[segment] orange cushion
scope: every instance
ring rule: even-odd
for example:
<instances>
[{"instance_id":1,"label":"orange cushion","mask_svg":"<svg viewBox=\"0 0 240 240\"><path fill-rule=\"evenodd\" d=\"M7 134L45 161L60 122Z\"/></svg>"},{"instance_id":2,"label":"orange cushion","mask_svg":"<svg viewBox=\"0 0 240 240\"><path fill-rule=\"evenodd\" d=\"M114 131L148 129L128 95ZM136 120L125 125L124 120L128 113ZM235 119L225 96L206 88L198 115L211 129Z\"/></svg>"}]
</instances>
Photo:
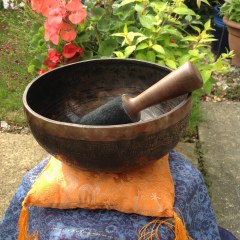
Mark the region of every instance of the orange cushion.
<instances>
[{"instance_id":1,"label":"orange cushion","mask_svg":"<svg viewBox=\"0 0 240 240\"><path fill-rule=\"evenodd\" d=\"M33 185L26 197L23 204L25 206L31 206L46 207L64 209L80 208L91 209L112 209L127 213L135 213L148 216L161 217L173 217L174 187L169 167L168 156L166 156L154 163L143 168L122 173L100 173L83 171L79 169L71 167L52 157Z\"/></svg>"}]
</instances>

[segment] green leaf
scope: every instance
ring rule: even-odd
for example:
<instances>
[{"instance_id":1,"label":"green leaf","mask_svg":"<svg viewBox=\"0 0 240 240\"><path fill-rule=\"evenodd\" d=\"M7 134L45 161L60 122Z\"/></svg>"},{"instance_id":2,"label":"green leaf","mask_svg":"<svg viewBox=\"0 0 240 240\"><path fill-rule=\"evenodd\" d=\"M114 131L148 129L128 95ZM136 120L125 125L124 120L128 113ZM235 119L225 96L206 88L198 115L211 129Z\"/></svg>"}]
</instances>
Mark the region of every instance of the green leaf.
<instances>
[{"instance_id":1,"label":"green leaf","mask_svg":"<svg viewBox=\"0 0 240 240\"><path fill-rule=\"evenodd\" d=\"M123 33L115 33L110 35L113 36L124 37L126 35Z\"/></svg>"},{"instance_id":2,"label":"green leaf","mask_svg":"<svg viewBox=\"0 0 240 240\"><path fill-rule=\"evenodd\" d=\"M183 38L182 37L181 41L191 41L196 42L198 39L198 37L194 36L187 36Z\"/></svg>"},{"instance_id":3,"label":"green leaf","mask_svg":"<svg viewBox=\"0 0 240 240\"><path fill-rule=\"evenodd\" d=\"M145 40L149 38L145 36L140 36L142 37L137 38L136 45Z\"/></svg>"},{"instance_id":4,"label":"green leaf","mask_svg":"<svg viewBox=\"0 0 240 240\"><path fill-rule=\"evenodd\" d=\"M165 50L164 49L161 45L156 44L152 46L152 49L159 53L164 54L165 54Z\"/></svg>"},{"instance_id":5,"label":"green leaf","mask_svg":"<svg viewBox=\"0 0 240 240\"><path fill-rule=\"evenodd\" d=\"M30 73L34 73L36 71L35 66L36 65L29 65L28 68L28 72Z\"/></svg>"},{"instance_id":6,"label":"green leaf","mask_svg":"<svg viewBox=\"0 0 240 240\"><path fill-rule=\"evenodd\" d=\"M146 43L140 43L137 47L136 49L139 50L145 49L149 47L150 46Z\"/></svg>"},{"instance_id":7,"label":"green leaf","mask_svg":"<svg viewBox=\"0 0 240 240\"><path fill-rule=\"evenodd\" d=\"M186 54L181 57L180 57L179 61L178 59L180 65L184 64L185 62L189 61L190 57L188 54Z\"/></svg>"},{"instance_id":8,"label":"green leaf","mask_svg":"<svg viewBox=\"0 0 240 240\"><path fill-rule=\"evenodd\" d=\"M184 18L189 22L191 22L193 18L192 17L191 15L188 15Z\"/></svg>"},{"instance_id":9,"label":"green leaf","mask_svg":"<svg viewBox=\"0 0 240 240\"><path fill-rule=\"evenodd\" d=\"M209 31L207 30L212 30L211 25L211 19L209 19L204 25L204 30Z\"/></svg>"},{"instance_id":10,"label":"green leaf","mask_svg":"<svg viewBox=\"0 0 240 240\"><path fill-rule=\"evenodd\" d=\"M170 27L169 25L166 25L162 27L161 31L161 35L164 34L168 36L170 35L179 39L182 39L183 37L183 36L180 31L179 31L175 28Z\"/></svg>"},{"instance_id":11,"label":"green leaf","mask_svg":"<svg viewBox=\"0 0 240 240\"><path fill-rule=\"evenodd\" d=\"M127 21L131 15L132 16L134 13L134 9L132 5L131 4L122 6L119 6L119 4L116 8L116 4L113 5L113 9L114 13L113 11L114 16L112 17L118 16L118 17L117 21L119 22L120 21L124 22L125 20ZM111 20L113 19L110 15Z\"/></svg>"},{"instance_id":12,"label":"green leaf","mask_svg":"<svg viewBox=\"0 0 240 240\"><path fill-rule=\"evenodd\" d=\"M189 50L188 53L192 56L198 56L199 54L199 50L197 49L192 49L194 50Z\"/></svg>"},{"instance_id":13,"label":"green leaf","mask_svg":"<svg viewBox=\"0 0 240 240\"><path fill-rule=\"evenodd\" d=\"M200 8L201 4L201 0L197 0L196 3L197 3L197 7Z\"/></svg>"},{"instance_id":14,"label":"green leaf","mask_svg":"<svg viewBox=\"0 0 240 240\"><path fill-rule=\"evenodd\" d=\"M172 69L176 69L177 67L175 61L174 61L170 59L165 59L165 61L166 65Z\"/></svg>"},{"instance_id":15,"label":"green leaf","mask_svg":"<svg viewBox=\"0 0 240 240\"><path fill-rule=\"evenodd\" d=\"M136 4L134 8L136 12L137 11L140 15L144 10L144 8L143 4Z\"/></svg>"},{"instance_id":16,"label":"green leaf","mask_svg":"<svg viewBox=\"0 0 240 240\"><path fill-rule=\"evenodd\" d=\"M152 29L154 25L155 20L153 15L147 14L149 15L143 15L139 14L138 16L141 24L142 26L148 29L149 29L153 30Z\"/></svg>"},{"instance_id":17,"label":"green leaf","mask_svg":"<svg viewBox=\"0 0 240 240\"><path fill-rule=\"evenodd\" d=\"M147 61L154 62L155 64L156 58L156 53L155 55L154 51L148 51L146 56L147 60Z\"/></svg>"},{"instance_id":18,"label":"green leaf","mask_svg":"<svg viewBox=\"0 0 240 240\"><path fill-rule=\"evenodd\" d=\"M212 74L212 70L203 70L202 72L201 70L201 75L204 83L206 83L210 78Z\"/></svg>"},{"instance_id":19,"label":"green leaf","mask_svg":"<svg viewBox=\"0 0 240 240\"><path fill-rule=\"evenodd\" d=\"M179 15L196 15L196 13L192 10L186 7L178 7L174 9L173 12Z\"/></svg>"},{"instance_id":20,"label":"green leaf","mask_svg":"<svg viewBox=\"0 0 240 240\"><path fill-rule=\"evenodd\" d=\"M135 2L140 2L137 0L123 0L119 5L119 6L123 6L127 4Z\"/></svg>"},{"instance_id":21,"label":"green leaf","mask_svg":"<svg viewBox=\"0 0 240 240\"><path fill-rule=\"evenodd\" d=\"M106 57L111 57L113 54L113 52L117 46L117 41L115 39L111 38L101 42L101 44L99 48L99 54Z\"/></svg>"},{"instance_id":22,"label":"green leaf","mask_svg":"<svg viewBox=\"0 0 240 240\"><path fill-rule=\"evenodd\" d=\"M171 43L171 41L168 45L168 47L172 47L175 48L179 47L179 45L175 43Z\"/></svg>"},{"instance_id":23,"label":"green leaf","mask_svg":"<svg viewBox=\"0 0 240 240\"><path fill-rule=\"evenodd\" d=\"M213 38L209 38L205 39L201 39L199 42L201 43L210 42L219 41L217 39Z\"/></svg>"},{"instance_id":24,"label":"green leaf","mask_svg":"<svg viewBox=\"0 0 240 240\"><path fill-rule=\"evenodd\" d=\"M207 81L203 86L203 88L207 94L210 94L211 92L212 85L210 81Z\"/></svg>"},{"instance_id":25,"label":"green leaf","mask_svg":"<svg viewBox=\"0 0 240 240\"><path fill-rule=\"evenodd\" d=\"M201 2L203 2L208 5L211 6L209 2L207 1L209 0L197 0L197 5L199 9L201 5Z\"/></svg>"},{"instance_id":26,"label":"green leaf","mask_svg":"<svg viewBox=\"0 0 240 240\"><path fill-rule=\"evenodd\" d=\"M104 32L109 32L110 28L110 23L111 23L109 18L102 18L102 19L98 21L97 26L99 31Z\"/></svg>"},{"instance_id":27,"label":"green leaf","mask_svg":"<svg viewBox=\"0 0 240 240\"><path fill-rule=\"evenodd\" d=\"M151 4L149 5L155 9L160 12L164 12L165 11L167 7L167 3L162 2L158 2L157 1L150 3Z\"/></svg>"},{"instance_id":28,"label":"green leaf","mask_svg":"<svg viewBox=\"0 0 240 240\"><path fill-rule=\"evenodd\" d=\"M47 52L44 52L39 55L38 56L39 61L42 62L44 61L48 54Z\"/></svg>"},{"instance_id":29,"label":"green leaf","mask_svg":"<svg viewBox=\"0 0 240 240\"><path fill-rule=\"evenodd\" d=\"M36 23L32 23L34 24L32 25L30 33L33 34L39 32L39 29L42 25L38 22L34 22Z\"/></svg>"},{"instance_id":30,"label":"green leaf","mask_svg":"<svg viewBox=\"0 0 240 240\"><path fill-rule=\"evenodd\" d=\"M34 58L34 59L29 63L34 65L37 66L39 65L40 67L41 65L42 64L40 60L36 58Z\"/></svg>"},{"instance_id":31,"label":"green leaf","mask_svg":"<svg viewBox=\"0 0 240 240\"><path fill-rule=\"evenodd\" d=\"M88 15L91 19L93 21L98 21L102 18L105 13L105 10L103 8L99 7L93 7L95 8L90 8L90 11Z\"/></svg>"},{"instance_id":32,"label":"green leaf","mask_svg":"<svg viewBox=\"0 0 240 240\"><path fill-rule=\"evenodd\" d=\"M124 54L123 53L119 51L115 51L114 54L119 58L124 58Z\"/></svg>"},{"instance_id":33,"label":"green leaf","mask_svg":"<svg viewBox=\"0 0 240 240\"><path fill-rule=\"evenodd\" d=\"M93 58L93 52L91 51L84 51L84 54L82 60L88 60Z\"/></svg>"},{"instance_id":34,"label":"green leaf","mask_svg":"<svg viewBox=\"0 0 240 240\"><path fill-rule=\"evenodd\" d=\"M123 33L126 35L128 34L128 31L127 24L124 25Z\"/></svg>"},{"instance_id":35,"label":"green leaf","mask_svg":"<svg viewBox=\"0 0 240 240\"><path fill-rule=\"evenodd\" d=\"M92 32L90 31L85 31L77 35L77 36L76 40L75 38L76 42L82 43L80 42L86 42L90 40L91 38Z\"/></svg>"},{"instance_id":36,"label":"green leaf","mask_svg":"<svg viewBox=\"0 0 240 240\"><path fill-rule=\"evenodd\" d=\"M124 54L126 58L130 56L136 48L136 46L129 46L125 48L124 53Z\"/></svg>"},{"instance_id":37,"label":"green leaf","mask_svg":"<svg viewBox=\"0 0 240 240\"><path fill-rule=\"evenodd\" d=\"M145 54L140 52L141 53L137 53L135 58L139 60L143 60L146 61L147 59L146 55Z\"/></svg>"},{"instance_id":38,"label":"green leaf","mask_svg":"<svg viewBox=\"0 0 240 240\"><path fill-rule=\"evenodd\" d=\"M127 36L132 38L133 37L137 36L141 37L145 37L142 33L136 32L132 32L132 31L128 33Z\"/></svg>"},{"instance_id":39,"label":"green leaf","mask_svg":"<svg viewBox=\"0 0 240 240\"><path fill-rule=\"evenodd\" d=\"M193 29L199 33L201 32L201 29L198 27L191 25L190 25L192 29Z\"/></svg>"}]
</instances>

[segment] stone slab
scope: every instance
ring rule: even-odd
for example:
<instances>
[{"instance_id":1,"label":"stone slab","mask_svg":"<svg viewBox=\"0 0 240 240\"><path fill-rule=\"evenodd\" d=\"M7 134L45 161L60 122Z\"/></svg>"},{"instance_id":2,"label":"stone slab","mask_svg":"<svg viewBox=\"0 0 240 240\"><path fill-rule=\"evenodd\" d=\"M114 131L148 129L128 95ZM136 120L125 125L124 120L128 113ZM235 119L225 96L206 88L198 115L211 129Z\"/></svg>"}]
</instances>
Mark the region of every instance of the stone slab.
<instances>
[{"instance_id":1,"label":"stone slab","mask_svg":"<svg viewBox=\"0 0 240 240\"><path fill-rule=\"evenodd\" d=\"M0 136L0 191L0 219L1 219L7 208L13 196L21 182L22 178L26 173L40 162L43 158L47 156L46 151L41 148L35 140L31 134L24 134L2 133L1 131Z\"/></svg>"},{"instance_id":2,"label":"stone slab","mask_svg":"<svg viewBox=\"0 0 240 240\"><path fill-rule=\"evenodd\" d=\"M218 224L223 227L231 231L236 237L240 238L240 102L220 102L216 103L210 102L203 102L201 106L204 112L204 120L202 124L200 124L199 131L199 139L203 142L204 156L204 162L210 182L210 189L213 208L215 212Z\"/></svg>"},{"instance_id":3,"label":"stone slab","mask_svg":"<svg viewBox=\"0 0 240 240\"><path fill-rule=\"evenodd\" d=\"M179 142L176 148L177 151L182 155L190 162L192 163L194 167L198 168L198 157L196 153L196 148L195 143L183 142Z\"/></svg>"}]
</instances>

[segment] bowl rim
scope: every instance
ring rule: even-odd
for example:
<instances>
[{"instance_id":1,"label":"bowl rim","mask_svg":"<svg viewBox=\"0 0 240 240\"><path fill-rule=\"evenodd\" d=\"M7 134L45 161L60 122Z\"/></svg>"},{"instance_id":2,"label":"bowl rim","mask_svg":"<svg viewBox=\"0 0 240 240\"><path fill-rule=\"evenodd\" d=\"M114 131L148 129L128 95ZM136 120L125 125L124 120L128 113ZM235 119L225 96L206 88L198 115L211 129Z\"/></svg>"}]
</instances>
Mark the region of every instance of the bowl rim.
<instances>
[{"instance_id":1,"label":"bowl rim","mask_svg":"<svg viewBox=\"0 0 240 240\"><path fill-rule=\"evenodd\" d=\"M170 115L177 110L181 110L184 106L190 102L191 102L192 97L192 93L185 94L183 94L187 96L176 106L170 111L160 115L161 116L148 120L125 124L101 126L97 125L85 125L74 123L63 122L51 119L43 116L34 111L29 105L27 101L27 95L32 85L43 77L50 72L58 71L63 68L67 68L73 65L76 65L87 62L106 61L121 61L136 62L136 63L152 65L152 66L159 67L159 66L169 71L173 70L169 68L155 63L139 60L133 59L122 59L110 58L107 58L103 59L96 59L86 60L65 65L58 67L43 74L39 76L38 76L29 83L25 89L24 93L23 94L23 102L25 113L27 112L39 120L40 123L44 125L43 122L46 121L51 124L57 126L73 127L76 129L84 129L89 130L91 129L96 130L100 130L117 129L121 130L122 129L128 129L133 127L133 126L137 127L141 127L142 125L151 124L162 119L166 118Z\"/></svg>"}]
</instances>

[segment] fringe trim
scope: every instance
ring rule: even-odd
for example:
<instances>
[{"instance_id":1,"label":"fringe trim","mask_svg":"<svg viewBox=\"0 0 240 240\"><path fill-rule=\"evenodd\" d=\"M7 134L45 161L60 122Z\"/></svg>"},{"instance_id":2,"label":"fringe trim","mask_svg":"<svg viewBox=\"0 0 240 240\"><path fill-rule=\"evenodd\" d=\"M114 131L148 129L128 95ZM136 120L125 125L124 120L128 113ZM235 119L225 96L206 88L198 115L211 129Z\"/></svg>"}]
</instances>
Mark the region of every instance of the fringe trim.
<instances>
[{"instance_id":1,"label":"fringe trim","mask_svg":"<svg viewBox=\"0 0 240 240\"><path fill-rule=\"evenodd\" d=\"M138 240L150 240L155 239L160 240L160 237L158 236L159 232L159 228L163 225L165 225L173 232L175 236L175 240L193 240L188 234L183 220L183 216L180 210L178 208L178 211L180 215L180 218L174 210L173 217L169 218L158 218L150 222L143 227L140 231L138 236ZM28 224L29 218L29 212L27 206L25 206L25 201L23 201L22 205L22 209L20 214L18 223L19 231L18 240L38 240L39 238L38 233L36 230L33 234L29 234Z\"/></svg>"},{"instance_id":2,"label":"fringe trim","mask_svg":"<svg viewBox=\"0 0 240 240\"><path fill-rule=\"evenodd\" d=\"M156 219L150 222L143 227L140 231L138 236L138 240L151 240L155 239L160 240L159 233L159 228L163 225L167 226L174 234L175 236L174 240L193 240L188 234L183 221L180 219L182 218L183 219L181 212L179 210L181 217L181 218L179 217L176 212L173 213L173 217L171 218L164 218L166 219L160 218Z\"/></svg>"},{"instance_id":3,"label":"fringe trim","mask_svg":"<svg viewBox=\"0 0 240 240\"><path fill-rule=\"evenodd\" d=\"M18 224L19 231L18 240L38 240L38 233L36 230L33 234L29 234L28 225L29 217L29 213L28 209L25 205L25 200L22 204L22 209L19 217Z\"/></svg>"},{"instance_id":4,"label":"fringe trim","mask_svg":"<svg viewBox=\"0 0 240 240\"><path fill-rule=\"evenodd\" d=\"M143 227L140 231L138 236L138 240L151 240L154 238L158 240L160 240L160 239L159 235L158 237L159 229L162 225L166 225L174 234L175 235L175 239L173 240L193 240L188 234L185 227L184 222L180 219L182 218L183 219L181 212L180 211L181 218L180 218L175 211L172 218L160 219L156 219L150 222ZM38 240L38 233L37 231L32 234L29 234L28 226L29 214L28 208L24 205L23 201L22 208L18 222L19 230L18 240Z\"/></svg>"}]
</instances>

